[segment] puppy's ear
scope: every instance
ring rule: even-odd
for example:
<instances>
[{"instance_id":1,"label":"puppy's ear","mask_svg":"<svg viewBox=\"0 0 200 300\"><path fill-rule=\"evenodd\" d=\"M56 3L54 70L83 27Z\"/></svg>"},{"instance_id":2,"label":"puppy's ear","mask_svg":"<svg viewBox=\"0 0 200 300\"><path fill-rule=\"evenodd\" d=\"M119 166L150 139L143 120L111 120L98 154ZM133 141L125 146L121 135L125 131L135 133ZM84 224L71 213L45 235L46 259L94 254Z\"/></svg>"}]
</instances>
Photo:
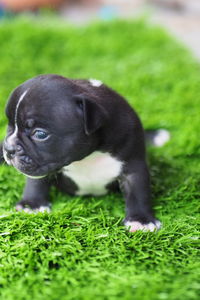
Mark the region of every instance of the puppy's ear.
<instances>
[{"instance_id":1,"label":"puppy's ear","mask_svg":"<svg viewBox=\"0 0 200 300\"><path fill-rule=\"evenodd\" d=\"M76 97L76 104L78 108L78 109L83 115L84 125L84 129L86 134L89 135L93 133L105 124L107 117L107 113L105 109L99 104L96 103L95 100L89 98L82 95Z\"/></svg>"}]
</instances>

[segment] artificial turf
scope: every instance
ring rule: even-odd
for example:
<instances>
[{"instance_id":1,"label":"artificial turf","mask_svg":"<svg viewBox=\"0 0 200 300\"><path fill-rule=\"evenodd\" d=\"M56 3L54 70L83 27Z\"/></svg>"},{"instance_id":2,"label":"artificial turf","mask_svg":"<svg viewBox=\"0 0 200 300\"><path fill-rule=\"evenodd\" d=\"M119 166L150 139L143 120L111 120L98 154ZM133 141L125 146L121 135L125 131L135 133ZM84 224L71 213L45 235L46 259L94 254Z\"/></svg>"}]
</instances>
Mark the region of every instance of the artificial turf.
<instances>
[{"instance_id":1,"label":"artificial turf","mask_svg":"<svg viewBox=\"0 0 200 300\"><path fill-rule=\"evenodd\" d=\"M148 148L148 158L151 171L153 200L156 215L163 223L162 229L156 233L148 233L142 232L130 233L125 230L121 222L124 216L124 202L121 195L113 194L103 197L70 197L52 189L52 213L28 214L14 211L14 206L21 196L25 179L14 169L4 165L0 167L0 299L13 300L30 300L95 299L152 300L156 299L183 300L198 299L200 267L198 255L199 235L199 222L200 140L200 67L181 46L160 29L146 25L144 21L126 22L120 21L92 25L80 28L75 28L66 24L37 24L31 20L4 21L0 25L0 139L4 138L6 127L4 109L7 98L12 89L25 80L41 73L55 73L74 78L95 78L101 80L125 96L141 117L145 129L166 128L171 132L171 141L162 148Z\"/></svg>"}]
</instances>

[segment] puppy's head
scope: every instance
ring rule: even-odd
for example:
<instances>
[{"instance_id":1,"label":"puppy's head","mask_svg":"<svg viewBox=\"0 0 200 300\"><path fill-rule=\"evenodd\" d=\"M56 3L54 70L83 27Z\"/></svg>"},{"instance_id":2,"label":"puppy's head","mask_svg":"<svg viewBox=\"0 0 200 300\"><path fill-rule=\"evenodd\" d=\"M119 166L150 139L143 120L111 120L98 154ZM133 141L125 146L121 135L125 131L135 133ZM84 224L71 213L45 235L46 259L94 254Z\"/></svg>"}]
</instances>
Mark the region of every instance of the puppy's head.
<instances>
[{"instance_id":1,"label":"puppy's head","mask_svg":"<svg viewBox=\"0 0 200 300\"><path fill-rule=\"evenodd\" d=\"M6 109L6 113L8 120L8 128L3 147L4 157L7 163L12 165L21 172L31 177L39 177L45 176L52 172L59 171L62 167L67 165L74 161L82 159L93 151L97 145L98 141L98 136L97 132L103 125L106 119L106 113L103 107L97 103L94 96L89 95L83 88L72 81L60 76L54 75L42 75L27 81L14 90L9 99Z\"/></svg>"}]
</instances>

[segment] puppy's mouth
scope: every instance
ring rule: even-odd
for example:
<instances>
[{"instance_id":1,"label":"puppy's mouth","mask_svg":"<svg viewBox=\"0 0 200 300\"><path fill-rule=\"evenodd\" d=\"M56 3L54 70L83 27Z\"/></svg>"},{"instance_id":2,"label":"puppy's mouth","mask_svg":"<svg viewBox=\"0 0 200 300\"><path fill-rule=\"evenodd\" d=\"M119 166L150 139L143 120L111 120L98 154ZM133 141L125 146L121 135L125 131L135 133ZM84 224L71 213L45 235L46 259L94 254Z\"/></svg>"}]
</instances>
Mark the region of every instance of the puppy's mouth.
<instances>
[{"instance_id":1,"label":"puppy's mouth","mask_svg":"<svg viewBox=\"0 0 200 300\"><path fill-rule=\"evenodd\" d=\"M39 169L41 168L37 166L29 156L22 155L24 156L13 155L13 156L8 154L4 148L3 149L3 155L5 160L7 164L12 166L21 173L27 176L34 178L40 178L48 176L46 175L48 174L44 171Z\"/></svg>"},{"instance_id":2,"label":"puppy's mouth","mask_svg":"<svg viewBox=\"0 0 200 300\"><path fill-rule=\"evenodd\" d=\"M21 157L16 155L12 157L10 157L7 153L3 147L3 155L5 160L7 164L12 166L18 171L29 178L38 179L48 176L57 172L62 168L62 164L60 167L57 163L53 162L47 163L43 165L40 165L40 166L33 162L33 161L30 157L22 155L24 156Z\"/></svg>"},{"instance_id":3,"label":"puppy's mouth","mask_svg":"<svg viewBox=\"0 0 200 300\"><path fill-rule=\"evenodd\" d=\"M7 164L12 166L21 173L27 176L38 177L44 177L47 175L45 174L34 174L37 173L37 168L35 164L33 164L32 160L27 156L22 158L15 156L11 158L12 157L9 157L5 151L4 149L3 152L4 158Z\"/></svg>"}]
</instances>

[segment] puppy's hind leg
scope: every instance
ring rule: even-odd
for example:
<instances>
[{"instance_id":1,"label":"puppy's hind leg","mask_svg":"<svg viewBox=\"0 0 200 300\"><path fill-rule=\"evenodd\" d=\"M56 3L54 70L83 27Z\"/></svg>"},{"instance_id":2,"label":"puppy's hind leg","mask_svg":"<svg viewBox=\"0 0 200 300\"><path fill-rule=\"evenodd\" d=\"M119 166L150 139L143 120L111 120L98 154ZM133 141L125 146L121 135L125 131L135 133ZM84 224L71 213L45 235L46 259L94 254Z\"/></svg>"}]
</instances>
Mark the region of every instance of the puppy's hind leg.
<instances>
[{"instance_id":1,"label":"puppy's hind leg","mask_svg":"<svg viewBox=\"0 0 200 300\"><path fill-rule=\"evenodd\" d=\"M124 221L125 226L127 226L131 232L139 230L148 231L153 231L160 228L161 225L159 221L155 219L153 214L150 196L150 189L149 174L147 166L145 160L134 160L127 165L121 178L120 185L126 201L126 217Z\"/></svg>"}]
</instances>

